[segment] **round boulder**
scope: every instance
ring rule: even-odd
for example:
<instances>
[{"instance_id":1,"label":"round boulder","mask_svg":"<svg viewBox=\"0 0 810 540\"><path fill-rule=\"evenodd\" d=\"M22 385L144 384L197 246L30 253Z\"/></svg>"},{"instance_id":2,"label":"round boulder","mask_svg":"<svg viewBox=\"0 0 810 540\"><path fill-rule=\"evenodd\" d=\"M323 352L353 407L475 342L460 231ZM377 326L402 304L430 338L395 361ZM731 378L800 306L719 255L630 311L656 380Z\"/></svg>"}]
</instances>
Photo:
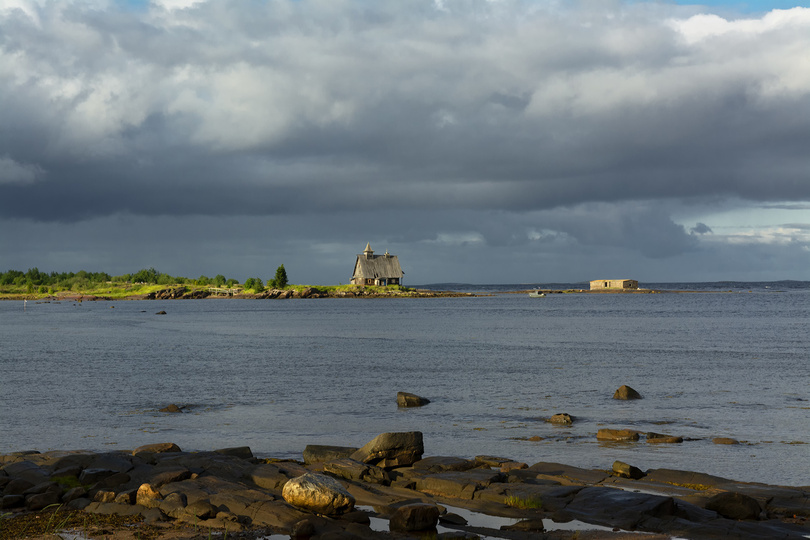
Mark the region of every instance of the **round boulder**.
<instances>
[{"instance_id":1,"label":"round boulder","mask_svg":"<svg viewBox=\"0 0 810 540\"><path fill-rule=\"evenodd\" d=\"M282 490L282 496L286 502L298 508L325 515L338 515L353 510L355 503L355 498L336 480L326 475L314 473L307 473L301 476L292 479L286 482Z\"/></svg>"}]
</instances>

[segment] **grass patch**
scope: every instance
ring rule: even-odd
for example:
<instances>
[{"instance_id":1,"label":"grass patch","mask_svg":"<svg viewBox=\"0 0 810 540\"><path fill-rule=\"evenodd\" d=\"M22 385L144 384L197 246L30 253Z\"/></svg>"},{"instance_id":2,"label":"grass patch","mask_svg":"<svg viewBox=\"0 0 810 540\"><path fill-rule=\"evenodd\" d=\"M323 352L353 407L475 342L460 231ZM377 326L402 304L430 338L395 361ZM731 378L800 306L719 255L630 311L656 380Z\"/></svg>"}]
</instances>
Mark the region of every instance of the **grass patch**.
<instances>
[{"instance_id":1,"label":"grass patch","mask_svg":"<svg viewBox=\"0 0 810 540\"><path fill-rule=\"evenodd\" d=\"M511 507L515 508L524 509L542 509L543 505L542 500L533 498L524 498L513 496L509 496L504 500L504 504Z\"/></svg>"},{"instance_id":2,"label":"grass patch","mask_svg":"<svg viewBox=\"0 0 810 540\"><path fill-rule=\"evenodd\" d=\"M697 491L707 491L713 489L713 487L708 485L698 484L679 483L673 482L665 482L674 486L688 488Z\"/></svg>"}]
</instances>

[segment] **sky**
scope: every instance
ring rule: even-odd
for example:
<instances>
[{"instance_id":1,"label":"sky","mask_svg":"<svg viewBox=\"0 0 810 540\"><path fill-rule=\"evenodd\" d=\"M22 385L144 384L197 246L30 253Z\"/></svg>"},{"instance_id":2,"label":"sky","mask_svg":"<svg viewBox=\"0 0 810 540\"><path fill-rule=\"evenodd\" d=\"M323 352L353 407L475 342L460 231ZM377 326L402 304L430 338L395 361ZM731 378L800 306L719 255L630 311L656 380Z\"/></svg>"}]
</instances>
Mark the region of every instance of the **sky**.
<instances>
[{"instance_id":1,"label":"sky","mask_svg":"<svg viewBox=\"0 0 810 540\"><path fill-rule=\"evenodd\" d=\"M99 271L120 275L151 267L172 275L270 279L282 263L292 284L348 284L357 254L369 243L375 252L399 255L406 285L438 283L569 283L625 277L642 282L810 279L810 2L681 2L613 0L243 0L60 1L0 0L0 270Z\"/></svg>"}]
</instances>

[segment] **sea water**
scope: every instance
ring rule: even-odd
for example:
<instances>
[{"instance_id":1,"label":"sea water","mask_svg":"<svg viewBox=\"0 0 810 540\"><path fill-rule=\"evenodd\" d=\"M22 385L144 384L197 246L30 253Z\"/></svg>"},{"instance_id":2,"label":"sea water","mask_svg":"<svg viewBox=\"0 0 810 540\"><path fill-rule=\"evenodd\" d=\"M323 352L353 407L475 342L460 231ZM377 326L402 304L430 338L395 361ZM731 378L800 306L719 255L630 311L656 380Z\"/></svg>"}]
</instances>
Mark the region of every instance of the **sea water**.
<instances>
[{"instance_id":1,"label":"sea water","mask_svg":"<svg viewBox=\"0 0 810 540\"><path fill-rule=\"evenodd\" d=\"M0 302L0 452L63 449L114 450L158 442L174 442L187 451L248 445L258 457L298 458L307 444L361 446L381 432L420 430L424 434L426 455L495 455L529 463L548 461L608 470L617 458L642 469L667 468L694 470L738 480L810 486L810 341L808 309L810 283L685 286L666 284L671 289L698 289L703 292L648 294L552 294L540 299L523 294L501 294L514 286L467 287L493 293L483 297L370 299L116 301L43 303L14 301ZM685 437L683 444L605 443L595 440L600 428L623 428ZM401 410L396 404L397 391L409 391L432 400L428 406ZM613 392L621 385L630 385L644 396L636 401L612 400ZM559 411L574 416L574 425L560 428L544 420ZM733 446L712 444L714 437L730 437L742 442ZM183 414L159 412L170 403L183 407Z\"/></svg>"}]
</instances>

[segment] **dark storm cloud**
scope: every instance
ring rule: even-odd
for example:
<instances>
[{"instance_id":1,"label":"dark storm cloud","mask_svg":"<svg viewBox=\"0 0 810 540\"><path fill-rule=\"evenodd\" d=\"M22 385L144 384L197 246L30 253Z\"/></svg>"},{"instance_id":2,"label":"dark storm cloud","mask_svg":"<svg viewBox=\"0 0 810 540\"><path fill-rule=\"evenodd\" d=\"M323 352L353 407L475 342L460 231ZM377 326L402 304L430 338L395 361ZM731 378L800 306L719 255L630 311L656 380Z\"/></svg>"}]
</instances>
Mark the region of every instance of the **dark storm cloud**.
<instances>
[{"instance_id":1,"label":"dark storm cloud","mask_svg":"<svg viewBox=\"0 0 810 540\"><path fill-rule=\"evenodd\" d=\"M146 9L127 10L114 3L49 3L21 0L0 10L0 218L69 224L109 216L297 217L300 239L334 240L377 219L379 235L401 242L448 242L505 247L550 241L630 249L649 259L694 252L711 223L687 231L669 216L677 205L719 198L778 203L810 200L807 177L810 124L800 111L810 110L806 52L810 47L810 10L798 8L749 20L702 15L694 8L655 3L590 2L548 3L494 2L185 2L187 9L173 9L170 2L154 2Z\"/></svg>"}]
</instances>

